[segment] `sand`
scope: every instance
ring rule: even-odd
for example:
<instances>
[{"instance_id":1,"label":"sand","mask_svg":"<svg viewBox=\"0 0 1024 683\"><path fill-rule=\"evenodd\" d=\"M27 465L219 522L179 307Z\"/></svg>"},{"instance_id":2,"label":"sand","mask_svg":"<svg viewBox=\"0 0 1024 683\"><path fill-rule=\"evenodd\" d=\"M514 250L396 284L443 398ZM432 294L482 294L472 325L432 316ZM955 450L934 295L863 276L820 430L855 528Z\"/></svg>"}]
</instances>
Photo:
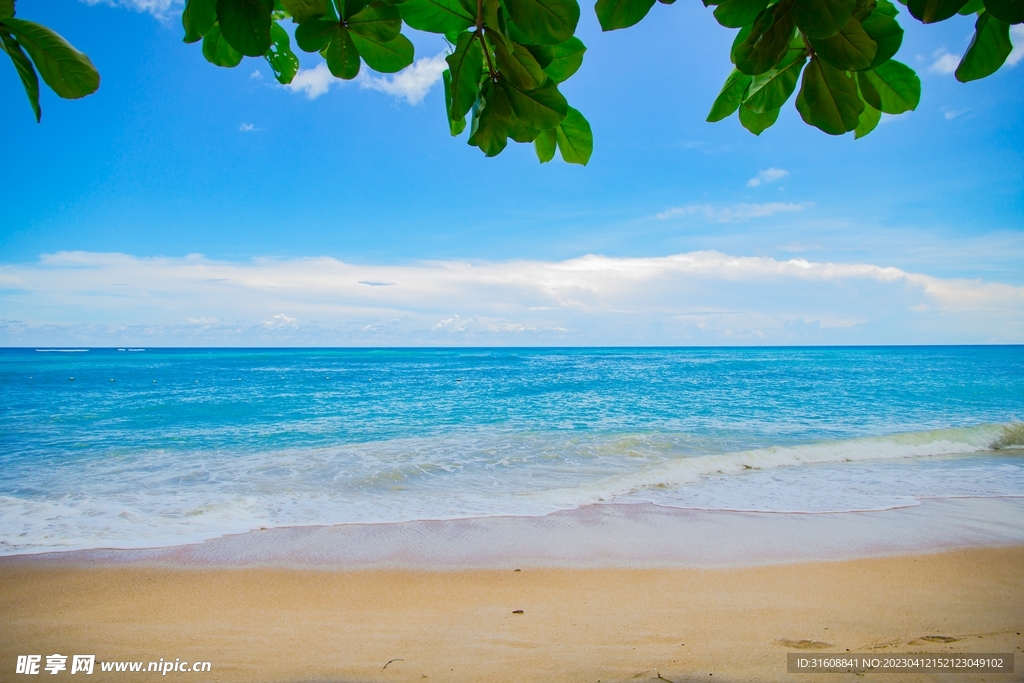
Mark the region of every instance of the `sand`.
<instances>
[{"instance_id":1,"label":"sand","mask_svg":"<svg viewBox=\"0 0 1024 683\"><path fill-rule=\"evenodd\" d=\"M170 673L168 679L218 681L539 681L779 681L854 680L854 675L786 674L786 652L1022 652L1024 624L1024 546L1017 545L847 560L714 568L542 568L461 570L192 567L55 562L44 558L0 562L0 680L32 680L12 674L17 654L96 654L99 660L210 660L210 674ZM1018 654L1015 674L931 675L868 674L856 680L1024 680L1024 663ZM101 674L98 669L90 681L157 680L159 674Z\"/></svg>"}]
</instances>

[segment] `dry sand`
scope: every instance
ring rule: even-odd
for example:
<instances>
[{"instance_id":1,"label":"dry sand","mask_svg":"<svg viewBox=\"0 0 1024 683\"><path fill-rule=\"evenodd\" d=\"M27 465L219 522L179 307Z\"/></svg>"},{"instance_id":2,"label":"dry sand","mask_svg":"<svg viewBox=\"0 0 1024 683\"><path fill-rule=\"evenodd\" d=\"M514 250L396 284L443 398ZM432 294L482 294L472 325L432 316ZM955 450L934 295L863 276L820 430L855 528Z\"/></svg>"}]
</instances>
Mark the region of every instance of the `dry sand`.
<instances>
[{"instance_id":1,"label":"dry sand","mask_svg":"<svg viewBox=\"0 0 1024 683\"><path fill-rule=\"evenodd\" d=\"M13 674L17 654L95 653L99 660L209 660L211 674L169 674L166 680L245 681L562 681L768 681L855 680L853 675L786 674L786 652L798 649L837 652L1021 652L1024 636L1024 545L840 561L795 563L739 568L551 568L462 570L218 568L57 564L43 560L0 563L0 680L31 679ZM925 675L868 674L856 680L908 681L913 680L1024 680L1019 654L1015 674ZM101 674L98 669L87 681L157 680L158 674Z\"/></svg>"}]
</instances>

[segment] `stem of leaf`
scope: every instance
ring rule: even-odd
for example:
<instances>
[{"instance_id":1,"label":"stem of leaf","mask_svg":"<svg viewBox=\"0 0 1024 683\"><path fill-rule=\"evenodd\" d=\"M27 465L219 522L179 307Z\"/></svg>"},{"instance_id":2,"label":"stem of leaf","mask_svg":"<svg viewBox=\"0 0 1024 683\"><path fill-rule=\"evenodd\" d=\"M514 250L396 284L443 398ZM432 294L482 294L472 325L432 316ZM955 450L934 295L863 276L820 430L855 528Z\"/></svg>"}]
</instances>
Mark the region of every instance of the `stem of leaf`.
<instances>
[{"instance_id":1,"label":"stem of leaf","mask_svg":"<svg viewBox=\"0 0 1024 683\"><path fill-rule=\"evenodd\" d=\"M800 34L803 42L807 51L808 55L812 58L816 55L806 35L801 31Z\"/></svg>"},{"instance_id":2,"label":"stem of leaf","mask_svg":"<svg viewBox=\"0 0 1024 683\"><path fill-rule=\"evenodd\" d=\"M490 77L492 81L498 81L498 74L493 65L489 49L485 41L481 37L481 45L483 49ZM490 29L483 29L483 31L490 32Z\"/></svg>"}]
</instances>

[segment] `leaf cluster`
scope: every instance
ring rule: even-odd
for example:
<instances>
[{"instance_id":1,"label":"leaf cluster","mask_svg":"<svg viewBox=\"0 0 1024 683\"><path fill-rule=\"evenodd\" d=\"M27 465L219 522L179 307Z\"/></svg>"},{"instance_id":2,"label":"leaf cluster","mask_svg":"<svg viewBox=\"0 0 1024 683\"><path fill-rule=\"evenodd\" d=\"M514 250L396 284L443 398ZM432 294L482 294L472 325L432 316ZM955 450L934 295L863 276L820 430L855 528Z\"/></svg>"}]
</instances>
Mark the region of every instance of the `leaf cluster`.
<instances>
[{"instance_id":1,"label":"leaf cluster","mask_svg":"<svg viewBox=\"0 0 1024 683\"><path fill-rule=\"evenodd\" d=\"M509 141L533 144L541 164L552 160L557 150L565 162L586 165L593 151L593 134L587 119L569 104L558 88L581 67L586 47L574 34L581 14L577 0L187 0L182 17L185 43L202 42L202 55L213 64L231 69L246 56L266 59L279 83L290 84L300 68L283 21L293 21L295 43L301 50L322 55L333 76L355 79L363 64L380 73L395 73L414 63L414 48L402 27L443 35L452 47L443 76L445 112L450 133L456 137L468 130L468 142L489 157L502 153ZM795 94L795 105L803 121L831 135L865 136L878 125L882 114L897 115L917 108L922 84L912 69L894 59L904 36L891 0L703 0L721 26L738 30L729 55L734 66L707 117L711 123L738 113L739 123L757 136L777 121L782 106ZM88 58L47 27L15 17L15 0L0 0L0 48L11 58L39 121L39 77L62 98L79 98L97 91L100 76ZM898 0L914 18L929 25L958 15L976 15L974 38L954 74L962 83L989 76L1001 67L1012 50L1010 25L1024 23L1024 0ZM597 0L594 10L604 31L632 27L650 13L656 0ZM667 6L676 0L657 0Z\"/></svg>"},{"instance_id":2,"label":"leaf cluster","mask_svg":"<svg viewBox=\"0 0 1024 683\"><path fill-rule=\"evenodd\" d=\"M734 66L706 120L717 122L737 112L742 125L757 136L776 122L780 109L796 92L795 105L803 121L833 136L852 132L857 139L869 133L878 125L882 113L896 115L915 109L921 98L920 80L911 68L893 59L901 45L904 31L896 20L899 10L888 0L703 0L707 6L714 6L714 16L722 26L739 29L729 55ZM1024 22L1024 0L902 0L911 15L926 24L944 20L958 14L977 14L975 37L955 73L962 83L993 74L1004 62L1012 49L1009 37L1010 24ZM642 0L627 0L642 5Z\"/></svg>"},{"instance_id":3,"label":"leaf cluster","mask_svg":"<svg viewBox=\"0 0 1024 683\"><path fill-rule=\"evenodd\" d=\"M282 84L291 83L300 65L290 45L289 34L279 23L289 18L295 24L294 41L300 50L322 54L331 73L341 79L354 79L364 65L380 73L395 73L414 63L414 44L402 32L404 27L443 35L455 49L447 56L448 69L443 74L446 116L451 134L456 137L469 128L468 142L490 157L499 154L510 141L533 144L542 163L552 159L556 148L566 162L587 164L594 144L590 125L578 111L570 107L558 87L580 68L586 48L574 35L581 11L576 0L187 0L182 19L187 43L202 41L205 59L221 67L236 67L244 56L265 58Z\"/></svg>"},{"instance_id":4,"label":"leaf cluster","mask_svg":"<svg viewBox=\"0 0 1024 683\"><path fill-rule=\"evenodd\" d=\"M86 55L78 51L59 35L50 29L39 24L16 17L16 0L0 0L0 49L9 56L19 76L37 121L41 121L39 77L59 96L66 99L78 99L93 93L99 88L100 74Z\"/></svg>"}]
</instances>

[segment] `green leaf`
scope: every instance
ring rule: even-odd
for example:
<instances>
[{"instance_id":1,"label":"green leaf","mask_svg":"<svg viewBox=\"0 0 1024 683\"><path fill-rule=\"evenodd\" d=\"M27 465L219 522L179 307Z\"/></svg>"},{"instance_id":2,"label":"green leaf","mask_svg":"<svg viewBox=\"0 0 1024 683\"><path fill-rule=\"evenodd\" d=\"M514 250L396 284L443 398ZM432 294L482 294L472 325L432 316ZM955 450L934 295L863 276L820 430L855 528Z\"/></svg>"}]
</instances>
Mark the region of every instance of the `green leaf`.
<instances>
[{"instance_id":1,"label":"green leaf","mask_svg":"<svg viewBox=\"0 0 1024 683\"><path fill-rule=\"evenodd\" d=\"M524 124L517 118L513 117L513 125L509 132L509 137L519 143L529 143L535 141L541 131L529 127Z\"/></svg>"},{"instance_id":2,"label":"green leaf","mask_svg":"<svg viewBox=\"0 0 1024 683\"><path fill-rule=\"evenodd\" d=\"M369 4L347 20L348 28L354 33L379 43L386 43L397 38L401 31L402 20L397 8L378 1Z\"/></svg>"},{"instance_id":3,"label":"green leaf","mask_svg":"<svg viewBox=\"0 0 1024 683\"><path fill-rule=\"evenodd\" d=\"M968 0L907 0L907 7L912 16L927 24L943 21L953 16L966 4Z\"/></svg>"},{"instance_id":4,"label":"green leaf","mask_svg":"<svg viewBox=\"0 0 1024 683\"><path fill-rule=\"evenodd\" d=\"M877 51L877 45L865 31L860 22L851 17L839 33L829 38L823 39L810 38L810 42L818 57L838 69L843 70L859 70L867 68L871 65Z\"/></svg>"},{"instance_id":5,"label":"green leaf","mask_svg":"<svg viewBox=\"0 0 1024 683\"><path fill-rule=\"evenodd\" d=\"M189 44L197 42L210 30L217 21L216 6L216 0L188 0L182 15L182 22L185 33L184 42Z\"/></svg>"},{"instance_id":6,"label":"green leaf","mask_svg":"<svg viewBox=\"0 0 1024 683\"><path fill-rule=\"evenodd\" d=\"M339 21L322 18L313 18L305 21L298 26L295 31L296 44L303 50L307 52L319 52L328 46L336 35L336 31L340 26Z\"/></svg>"},{"instance_id":7,"label":"green leaf","mask_svg":"<svg viewBox=\"0 0 1024 683\"><path fill-rule=\"evenodd\" d=\"M451 73L451 99L450 116L452 120L464 119L472 107L479 93L480 81L483 71L483 53L477 38L477 34L467 32L459 35L455 52L445 57Z\"/></svg>"},{"instance_id":8,"label":"green leaf","mask_svg":"<svg viewBox=\"0 0 1024 683\"><path fill-rule=\"evenodd\" d=\"M765 114L778 109L788 100L795 90L801 72L807 60L806 53L802 51L794 51L797 55L792 59L787 59L777 68L758 76L753 77L744 100L744 107L753 113Z\"/></svg>"},{"instance_id":9,"label":"green leaf","mask_svg":"<svg viewBox=\"0 0 1024 683\"><path fill-rule=\"evenodd\" d=\"M542 86L533 90L527 91L520 90L513 84L504 80L500 83L506 90L510 104L517 117L522 120L525 125L540 130L546 130L554 127L563 121L568 112L568 103L558 90L554 82L549 80Z\"/></svg>"},{"instance_id":10,"label":"green leaf","mask_svg":"<svg viewBox=\"0 0 1024 683\"><path fill-rule=\"evenodd\" d=\"M920 100L921 90L920 80L914 71L905 65L895 60L890 60L871 71L858 72L857 78L861 93L866 103L886 114L896 115L915 109Z\"/></svg>"},{"instance_id":11,"label":"green leaf","mask_svg":"<svg viewBox=\"0 0 1024 683\"><path fill-rule=\"evenodd\" d=\"M747 33L745 27L737 36L738 43L734 45L732 52L733 61L739 71L752 76L764 73L776 66L786 53L794 31L794 24L789 8L793 5L788 0L784 0L778 4L768 8L762 12Z\"/></svg>"},{"instance_id":12,"label":"green leaf","mask_svg":"<svg viewBox=\"0 0 1024 683\"><path fill-rule=\"evenodd\" d=\"M1020 0L984 0L985 9L996 18L1009 24L1019 24L1024 23L1024 3Z\"/></svg>"},{"instance_id":13,"label":"green leaf","mask_svg":"<svg viewBox=\"0 0 1024 683\"><path fill-rule=\"evenodd\" d=\"M451 87L452 83L450 70L446 69L442 74L442 78L444 87L445 105L446 117L448 121L450 133L454 138L462 133L466 126L465 116L458 119L453 120L449 114L452 108L452 104Z\"/></svg>"},{"instance_id":14,"label":"green leaf","mask_svg":"<svg viewBox=\"0 0 1024 683\"><path fill-rule=\"evenodd\" d=\"M975 14L985 9L985 5L984 0L968 0L967 4L957 13L964 16Z\"/></svg>"},{"instance_id":15,"label":"green leaf","mask_svg":"<svg viewBox=\"0 0 1024 683\"><path fill-rule=\"evenodd\" d=\"M862 23L874 12L877 7L877 3L876 0L856 0L856 5L852 17Z\"/></svg>"},{"instance_id":16,"label":"green leaf","mask_svg":"<svg viewBox=\"0 0 1024 683\"><path fill-rule=\"evenodd\" d=\"M236 50L223 38L219 24L215 24L213 28L204 35L202 50L204 57L212 64L223 67L232 68L238 65L241 61L243 56Z\"/></svg>"},{"instance_id":17,"label":"green leaf","mask_svg":"<svg viewBox=\"0 0 1024 683\"><path fill-rule=\"evenodd\" d=\"M881 119L881 112L868 104L865 104L864 109L859 118L857 127L854 130L854 138L858 139L866 135L876 128Z\"/></svg>"},{"instance_id":18,"label":"green leaf","mask_svg":"<svg viewBox=\"0 0 1024 683\"><path fill-rule=\"evenodd\" d=\"M488 80L483 84L477 104L474 108L469 144L479 147L487 157L493 157L500 153L507 145L507 138L513 124L513 116L505 90Z\"/></svg>"},{"instance_id":19,"label":"green leaf","mask_svg":"<svg viewBox=\"0 0 1024 683\"><path fill-rule=\"evenodd\" d=\"M39 101L39 84L37 74L30 60L14 37L5 32L0 32L0 46L10 57L17 71L36 118L38 124L41 120L41 109ZM11 8L13 14L13 2Z\"/></svg>"},{"instance_id":20,"label":"green leaf","mask_svg":"<svg viewBox=\"0 0 1024 683\"><path fill-rule=\"evenodd\" d=\"M877 6L875 12L894 18L899 14L899 10L892 3L887 0L877 0Z\"/></svg>"},{"instance_id":21,"label":"green leaf","mask_svg":"<svg viewBox=\"0 0 1024 683\"><path fill-rule=\"evenodd\" d=\"M265 57L274 73L276 80L282 84L289 84L297 73L300 65L299 60L290 47L290 41L287 31L276 22L273 22L271 29L272 44Z\"/></svg>"},{"instance_id":22,"label":"green leaf","mask_svg":"<svg viewBox=\"0 0 1024 683\"><path fill-rule=\"evenodd\" d=\"M414 47L407 37L401 34L396 38L390 41L382 42L360 35L354 32L350 32L351 38L360 55L370 68L381 73L395 73L411 65L414 60Z\"/></svg>"},{"instance_id":23,"label":"green leaf","mask_svg":"<svg viewBox=\"0 0 1024 683\"><path fill-rule=\"evenodd\" d=\"M218 21L223 36L232 47L243 55L257 57L266 53L271 44L270 27L272 22L273 0L217 0L216 6Z\"/></svg>"},{"instance_id":24,"label":"green leaf","mask_svg":"<svg viewBox=\"0 0 1024 683\"><path fill-rule=\"evenodd\" d=\"M475 24L475 17L464 9L458 0L406 0L397 5L402 18L408 26L414 29L436 33L460 32Z\"/></svg>"},{"instance_id":25,"label":"green leaf","mask_svg":"<svg viewBox=\"0 0 1024 683\"><path fill-rule=\"evenodd\" d=\"M740 28L752 23L767 6L769 0L722 0L714 11L714 16L721 26L731 28Z\"/></svg>"},{"instance_id":26,"label":"green leaf","mask_svg":"<svg viewBox=\"0 0 1024 683\"><path fill-rule=\"evenodd\" d=\"M482 16L485 27L490 30L507 38L507 28L504 11L500 0L483 0L482 5Z\"/></svg>"},{"instance_id":27,"label":"green leaf","mask_svg":"<svg viewBox=\"0 0 1024 683\"><path fill-rule=\"evenodd\" d=\"M593 136L591 126L584 116L578 111L569 107L566 117L555 129L557 146L564 161L585 166L591 157L593 149Z\"/></svg>"},{"instance_id":28,"label":"green leaf","mask_svg":"<svg viewBox=\"0 0 1024 683\"><path fill-rule=\"evenodd\" d=\"M285 9L291 16L294 23L300 24L310 19L320 17L327 16L329 12L328 4L332 0L281 0Z\"/></svg>"},{"instance_id":29,"label":"green leaf","mask_svg":"<svg viewBox=\"0 0 1024 683\"><path fill-rule=\"evenodd\" d=\"M365 0L335 0L341 13L341 19L346 21L353 17L363 10L369 3Z\"/></svg>"},{"instance_id":30,"label":"green leaf","mask_svg":"<svg viewBox=\"0 0 1024 683\"><path fill-rule=\"evenodd\" d=\"M526 48L513 42L513 50L509 49L503 38L493 39L493 31L487 31L487 37L493 46L497 67L500 73L520 89L531 90L539 86L545 82L547 75L535 58Z\"/></svg>"},{"instance_id":31,"label":"green leaf","mask_svg":"<svg viewBox=\"0 0 1024 683\"><path fill-rule=\"evenodd\" d=\"M0 25L12 33L20 45L31 58L44 82L59 96L66 99L77 99L93 93L99 88L100 76L86 55L78 51L59 35L51 30L36 23L12 17L0 20Z\"/></svg>"},{"instance_id":32,"label":"green leaf","mask_svg":"<svg viewBox=\"0 0 1024 683\"><path fill-rule=\"evenodd\" d=\"M536 155L541 163L546 163L552 160L556 151L557 134L554 129L540 131L534 142Z\"/></svg>"},{"instance_id":33,"label":"green leaf","mask_svg":"<svg viewBox=\"0 0 1024 683\"><path fill-rule=\"evenodd\" d=\"M15 0L0 0L0 19L2 19L15 16Z\"/></svg>"},{"instance_id":34,"label":"green leaf","mask_svg":"<svg viewBox=\"0 0 1024 683\"><path fill-rule=\"evenodd\" d=\"M587 49L580 39L574 36L564 43L550 48L551 60L544 68L545 73L557 84L565 81L577 72L583 62L585 53Z\"/></svg>"},{"instance_id":35,"label":"green leaf","mask_svg":"<svg viewBox=\"0 0 1024 683\"><path fill-rule=\"evenodd\" d=\"M576 0L505 0L505 5L514 23L530 41L515 41L523 43L531 42L542 45L557 45L563 43L573 36L580 16L580 9Z\"/></svg>"},{"instance_id":36,"label":"green leaf","mask_svg":"<svg viewBox=\"0 0 1024 683\"><path fill-rule=\"evenodd\" d=\"M955 72L956 79L964 83L989 76L1001 67L1014 48L1010 38L1010 25L984 10L979 16L976 22L975 34L968 49Z\"/></svg>"},{"instance_id":37,"label":"green leaf","mask_svg":"<svg viewBox=\"0 0 1024 683\"><path fill-rule=\"evenodd\" d=\"M775 123L779 114L780 109L775 109L760 113L755 112L743 105L739 110L739 119L744 128L758 137L765 130Z\"/></svg>"},{"instance_id":38,"label":"green leaf","mask_svg":"<svg viewBox=\"0 0 1024 683\"><path fill-rule=\"evenodd\" d=\"M894 18L880 11L876 11L863 22L863 28L867 35L877 44L877 51L868 69L876 68L893 57L898 51L902 43L904 32L902 28Z\"/></svg>"},{"instance_id":39,"label":"green leaf","mask_svg":"<svg viewBox=\"0 0 1024 683\"><path fill-rule=\"evenodd\" d=\"M844 71L837 69L816 57L811 59L804 71L801 88L796 100L796 106L804 121L831 135L840 135L855 129L858 124L864 105L859 96L856 82Z\"/></svg>"},{"instance_id":40,"label":"green leaf","mask_svg":"<svg viewBox=\"0 0 1024 683\"><path fill-rule=\"evenodd\" d=\"M739 107L753 78L735 69L727 78L707 117L706 122L718 122L733 114Z\"/></svg>"},{"instance_id":41,"label":"green leaf","mask_svg":"<svg viewBox=\"0 0 1024 683\"><path fill-rule=\"evenodd\" d=\"M837 34L848 22L856 7L856 0L797 0L792 9L792 16L798 28L810 38L825 39Z\"/></svg>"},{"instance_id":42,"label":"green leaf","mask_svg":"<svg viewBox=\"0 0 1024 683\"><path fill-rule=\"evenodd\" d=\"M655 0L597 0L594 8L603 31L608 31L625 28L635 25L646 16L655 3Z\"/></svg>"},{"instance_id":43,"label":"green leaf","mask_svg":"<svg viewBox=\"0 0 1024 683\"><path fill-rule=\"evenodd\" d=\"M327 47L323 52L329 71L336 77L346 80L350 80L356 77L361 69L360 54L355 45L352 34L346 27L336 23L332 39Z\"/></svg>"}]
</instances>

